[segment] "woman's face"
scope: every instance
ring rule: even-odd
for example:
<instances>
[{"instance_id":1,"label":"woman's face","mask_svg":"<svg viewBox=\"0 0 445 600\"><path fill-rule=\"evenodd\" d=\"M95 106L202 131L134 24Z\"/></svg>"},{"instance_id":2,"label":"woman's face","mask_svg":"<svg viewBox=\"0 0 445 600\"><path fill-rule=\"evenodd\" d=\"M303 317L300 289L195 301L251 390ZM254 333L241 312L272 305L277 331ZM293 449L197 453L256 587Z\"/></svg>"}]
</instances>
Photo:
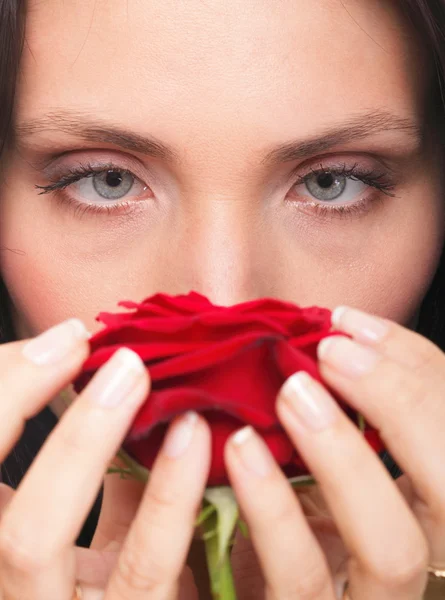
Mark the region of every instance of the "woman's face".
<instances>
[{"instance_id":1,"label":"woman's face","mask_svg":"<svg viewBox=\"0 0 445 600\"><path fill-rule=\"evenodd\" d=\"M101 327L94 319L100 310L116 310L119 299L140 300L158 291L174 294L199 291L223 306L267 295L305 305L353 305L409 325L434 275L443 242L444 220L439 155L425 131L426 94L431 70L395 3L378 0L312 0L308 2L265 0L186 1L164 0L69 0L31 0L17 101L16 137L5 162L0 209L1 271L13 301L18 336L30 336L66 318L78 315L93 331Z\"/></svg>"}]
</instances>

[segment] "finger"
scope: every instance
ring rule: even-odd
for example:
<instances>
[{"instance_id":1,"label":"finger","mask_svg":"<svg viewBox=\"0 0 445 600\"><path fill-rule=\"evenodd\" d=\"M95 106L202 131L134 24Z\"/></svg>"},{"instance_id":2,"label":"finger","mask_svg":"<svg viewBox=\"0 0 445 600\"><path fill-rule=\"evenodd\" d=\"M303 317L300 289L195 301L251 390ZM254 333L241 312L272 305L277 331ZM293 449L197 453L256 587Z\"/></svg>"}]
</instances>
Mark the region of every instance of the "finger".
<instances>
[{"instance_id":1,"label":"finger","mask_svg":"<svg viewBox=\"0 0 445 600\"><path fill-rule=\"evenodd\" d=\"M14 490L7 485L3 483L0 483L0 519L6 507L11 500L14 495Z\"/></svg>"},{"instance_id":2,"label":"finger","mask_svg":"<svg viewBox=\"0 0 445 600\"><path fill-rule=\"evenodd\" d=\"M0 360L2 367L2 377L0 381L0 397L5 400L0 403L0 462L5 458L22 433L26 419L38 413L46 403L66 386L80 369L89 352L87 339L89 335L82 322L76 319L70 319L47 330L39 336L30 340L15 342L0 346Z\"/></svg>"},{"instance_id":3,"label":"finger","mask_svg":"<svg viewBox=\"0 0 445 600\"><path fill-rule=\"evenodd\" d=\"M103 589L97 587L81 584L77 584L78 586L77 593L77 597L81 600L103 600Z\"/></svg>"},{"instance_id":4,"label":"finger","mask_svg":"<svg viewBox=\"0 0 445 600\"><path fill-rule=\"evenodd\" d=\"M237 596L240 600L265 600L265 583L263 573L251 540L244 537L238 529L236 532L234 542L231 553L231 562L233 575Z\"/></svg>"},{"instance_id":5,"label":"finger","mask_svg":"<svg viewBox=\"0 0 445 600\"><path fill-rule=\"evenodd\" d=\"M350 562L351 594L355 600L375 597L381 600L418 600L425 588L428 559L428 546L422 530L397 487L383 465L355 426L339 407L324 387L305 372L301 372L289 378L279 392L277 406L277 413L290 438L302 456L318 483L344 541L352 557Z\"/></svg>"},{"instance_id":6,"label":"finger","mask_svg":"<svg viewBox=\"0 0 445 600\"><path fill-rule=\"evenodd\" d=\"M180 576L185 564L194 529L194 524L210 468L210 431L206 422L194 413L187 413L172 424L154 465L139 508L124 544L105 596L105 600L122 600L128 598L135 600L177 599Z\"/></svg>"},{"instance_id":7,"label":"finger","mask_svg":"<svg viewBox=\"0 0 445 600\"><path fill-rule=\"evenodd\" d=\"M412 481L419 497L423 512L428 506L429 517L423 520L431 545L431 552L433 560L445 565L445 478L436 476L443 471L443 457L445 453L445 437L443 433L445 422L445 355L431 343L395 324L390 324L385 334L366 345L342 336L333 336L319 344L320 371L324 380L378 429L386 446L400 466ZM340 312L341 320L336 319L336 326L344 326L352 336L359 327L360 319L354 310L354 327L350 327L349 311ZM365 315L366 324L373 321L371 315ZM377 328L381 324L377 318Z\"/></svg>"},{"instance_id":8,"label":"finger","mask_svg":"<svg viewBox=\"0 0 445 600\"><path fill-rule=\"evenodd\" d=\"M136 513L142 497L145 485L141 482L133 479L123 479L113 474L105 475L102 503L98 522L89 548L117 551L121 548ZM111 464L115 467L126 467L125 463L115 456Z\"/></svg>"},{"instance_id":9,"label":"finger","mask_svg":"<svg viewBox=\"0 0 445 600\"><path fill-rule=\"evenodd\" d=\"M230 438L225 447L225 460L231 484L249 527L249 532L264 574L268 598L303 598L307 600L334 600L334 590L326 559L305 518L301 507L291 487L273 459L265 443L250 426L239 431Z\"/></svg>"},{"instance_id":10,"label":"finger","mask_svg":"<svg viewBox=\"0 0 445 600\"><path fill-rule=\"evenodd\" d=\"M111 551L101 551L88 548L79 547L75 547L76 567L76 578L77 582L90 587L94 587L103 591L105 589L117 561L118 553Z\"/></svg>"},{"instance_id":11,"label":"finger","mask_svg":"<svg viewBox=\"0 0 445 600\"><path fill-rule=\"evenodd\" d=\"M85 389L64 414L60 422L50 435L19 486L14 498L4 513L0 529L0 572L4 587L12 598L31 598L35 600L69 600L75 576L74 543L99 490L106 466L116 453L137 410L146 397L149 387L147 371L137 354L126 348L120 348L99 371Z\"/></svg>"},{"instance_id":12,"label":"finger","mask_svg":"<svg viewBox=\"0 0 445 600\"><path fill-rule=\"evenodd\" d=\"M429 363L434 371L439 366L437 361L442 362L443 352L429 340L420 334L388 319L367 313L361 310L344 306L339 306L333 311L331 319L335 329L350 334L357 342L370 346L378 346L386 356L404 364L408 367L417 369L422 362ZM415 346L415 352L412 351Z\"/></svg>"}]
</instances>

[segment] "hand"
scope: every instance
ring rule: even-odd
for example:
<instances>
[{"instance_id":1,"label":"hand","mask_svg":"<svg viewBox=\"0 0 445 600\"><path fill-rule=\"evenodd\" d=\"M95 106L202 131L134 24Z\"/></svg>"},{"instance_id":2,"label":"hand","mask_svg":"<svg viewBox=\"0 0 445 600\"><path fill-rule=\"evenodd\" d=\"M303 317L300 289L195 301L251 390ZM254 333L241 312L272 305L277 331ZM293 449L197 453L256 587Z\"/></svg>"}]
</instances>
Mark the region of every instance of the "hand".
<instances>
[{"instance_id":1,"label":"hand","mask_svg":"<svg viewBox=\"0 0 445 600\"><path fill-rule=\"evenodd\" d=\"M0 600L72 600L76 581L81 580L84 600L196 599L196 590L190 572L183 569L194 528L194 523L207 478L210 460L210 430L200 417L185 416L172 424L142 495L142 500L127 531L107 527L108 512L102 520L93 549L75 548L75 541L100 488L106 469L118 450L134 416L149 391L150 382L145 368L136 354L125 348L114 354L65 412L15 491L0 483ZM88 354L87 334L79 325L64 323L34 339L33 359L29 351L28 340L2 345L0 351L2 369L0 416L0 462L8 454L20 435L26 420L41 410L46 403L75 378ZM134 499L141 498L134 481Z\"/></svg>"},{"instance_id":2,"label":"hand","mask_svg":"<svg viewBox=\"0 0 445 600\"><path fill-rule=\"evenodd\" d=\"M352 600L420 600L427 584L427 564L445 567L445 482L443 460L445 453L445 355L427 339L392 322L348 309L335 322L336 328L353 336L353 341L344 336L334 336L319 345L320 372L325 383L378 429L387 448L405 473L397 482L393 481L378 457L366 442L358 429L339 408L323 385L307 377L292 376L281 389L277 404L277 415L316 479L329 511L323 518L329 528L329 513L333 517L328 538L320 529L320 522L310 525L304 513L316 513L315 505L303 507L274 461L262 440L250 429L237 433L226 446L226 462L232 484L249 527L251 537L266 583L265 596L270 599L295 598L307 600L333 600L341 596L330 573L341 566L335 557L343 557L349 583L348 591ZM345 546L336 543L335 529Z\"/></svg>"}]
</instances>

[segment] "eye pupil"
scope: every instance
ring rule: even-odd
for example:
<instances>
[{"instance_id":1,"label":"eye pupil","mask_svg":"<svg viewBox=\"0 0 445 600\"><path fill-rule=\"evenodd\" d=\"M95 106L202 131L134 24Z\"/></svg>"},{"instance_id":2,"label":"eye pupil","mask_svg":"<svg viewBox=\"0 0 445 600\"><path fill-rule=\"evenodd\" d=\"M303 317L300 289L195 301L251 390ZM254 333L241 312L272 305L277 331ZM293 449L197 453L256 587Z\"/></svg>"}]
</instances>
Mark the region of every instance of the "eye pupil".
<instances>
[{"instance_id":1,"label":"eye pupil","mask_svg":"<svg viewBox=\"0 0 445 600\"><path fill-rule=\"evenodd\" d=\"M326 189L332 186L334 182L334 178L332 174L330 173L323 173L319 175L318 174L317 181L318 185L323 188Z\"/></svg>"},{"instance_id":2,"label":"eye pupil","mask_svg":"<svg viewBox=\"0 0 445 600\"><path fill-rule=\"evenodd\" d=\"M108 186L113 187L117 187L122 184L123 180L123 178L120 172L116 171L111 171L111 170L107 172L105 181Z\"/></svg>"}]
</instances>

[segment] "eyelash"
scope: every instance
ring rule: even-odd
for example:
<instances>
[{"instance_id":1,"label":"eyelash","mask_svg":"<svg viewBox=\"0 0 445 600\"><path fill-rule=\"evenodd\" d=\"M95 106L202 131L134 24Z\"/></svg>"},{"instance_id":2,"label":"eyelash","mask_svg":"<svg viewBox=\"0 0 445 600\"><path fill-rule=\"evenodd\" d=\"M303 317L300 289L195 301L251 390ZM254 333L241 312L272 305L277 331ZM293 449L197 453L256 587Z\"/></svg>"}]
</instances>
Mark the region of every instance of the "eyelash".
<instances>
[{"instance_id":1,"label":"eyelash","mask_svg":"<svg viewBox=\"0 0 445 600\"><path fill-rule=\"evenodd\" d=\"M392 190L396 187L385 172L379 172L374 169L365 169L357 163L351 166L344 164L337 166L331 166L323 167L321 163L317 169L310 168L309 172L304 175L299 177L292 187L305 183L311 178L327 172L338 177L343 176L357 181L358 180L388 196L395 196ZM308 202L312 212L321 217L330 216L344 217L358 215L367 213L371 205L375 202L384 202L383 197L374 195L373 198L363 198L357 202L344 205L335 205L323 204L315 202Z\"/></svg>"},{"instance_id":2,"label":"eyelash","mask_svg":"<svg viewBox=\"0 0 445 600\"><path fill-rule=\"evenodd\" d=\"M57 192L65 189L80 180L89 177L93 177L111 170L117 171L135 176L132 171L110 163L99 167L88 164L80 164L75 167L67 169L66 173L62 175L56 180L46 186L35 185L36 188L41 190L38 195L50 194L53 193L57 202L63 206L71 207L74 211L74 216L81 216L87 213L102 214L112 215L118 211L124 211L130 207L134 203L129 201L122 201L103 205L80 202L68 196L61 197Z\"/></svg>"},{"instance_id":3,"label":"eyelash","mask_svg":"<svg viewBox=\"0 0 445 600\"><path fill-rule=\"evenodd\" d=\"M130 170L111 164L104 166L96 167L89 164L80 164L73 168L69 168L66 173L48 185L42 186L38 185L34 186L40 190L39 195L54 193L56 200L64 206L68 205L72 207L76 216L90 213L111 215L118 211L124 211L135 203L127 201L117 202L113 204L100 205L83 203L67 196L61 197L56 193L85 178L90 177L112 170L134 175ZM388 196L396 196L392 191L395 186L386 173L371 169L365 170L356 163L352 166L343 165L323 167L321 163L317 169L312 168L305 175L301 176L293 183L292 187L305 183L311 178L327 172L338 177L342 176L358 180ZM311 210L318 216L335 216L339 217L357 215L368 212L370 205L375 201L384 201L380 195L373 198L365 198L357 202L346 205L325 205L314 202L304 203L310 205Z\"/></svg>"}]
</instances>

